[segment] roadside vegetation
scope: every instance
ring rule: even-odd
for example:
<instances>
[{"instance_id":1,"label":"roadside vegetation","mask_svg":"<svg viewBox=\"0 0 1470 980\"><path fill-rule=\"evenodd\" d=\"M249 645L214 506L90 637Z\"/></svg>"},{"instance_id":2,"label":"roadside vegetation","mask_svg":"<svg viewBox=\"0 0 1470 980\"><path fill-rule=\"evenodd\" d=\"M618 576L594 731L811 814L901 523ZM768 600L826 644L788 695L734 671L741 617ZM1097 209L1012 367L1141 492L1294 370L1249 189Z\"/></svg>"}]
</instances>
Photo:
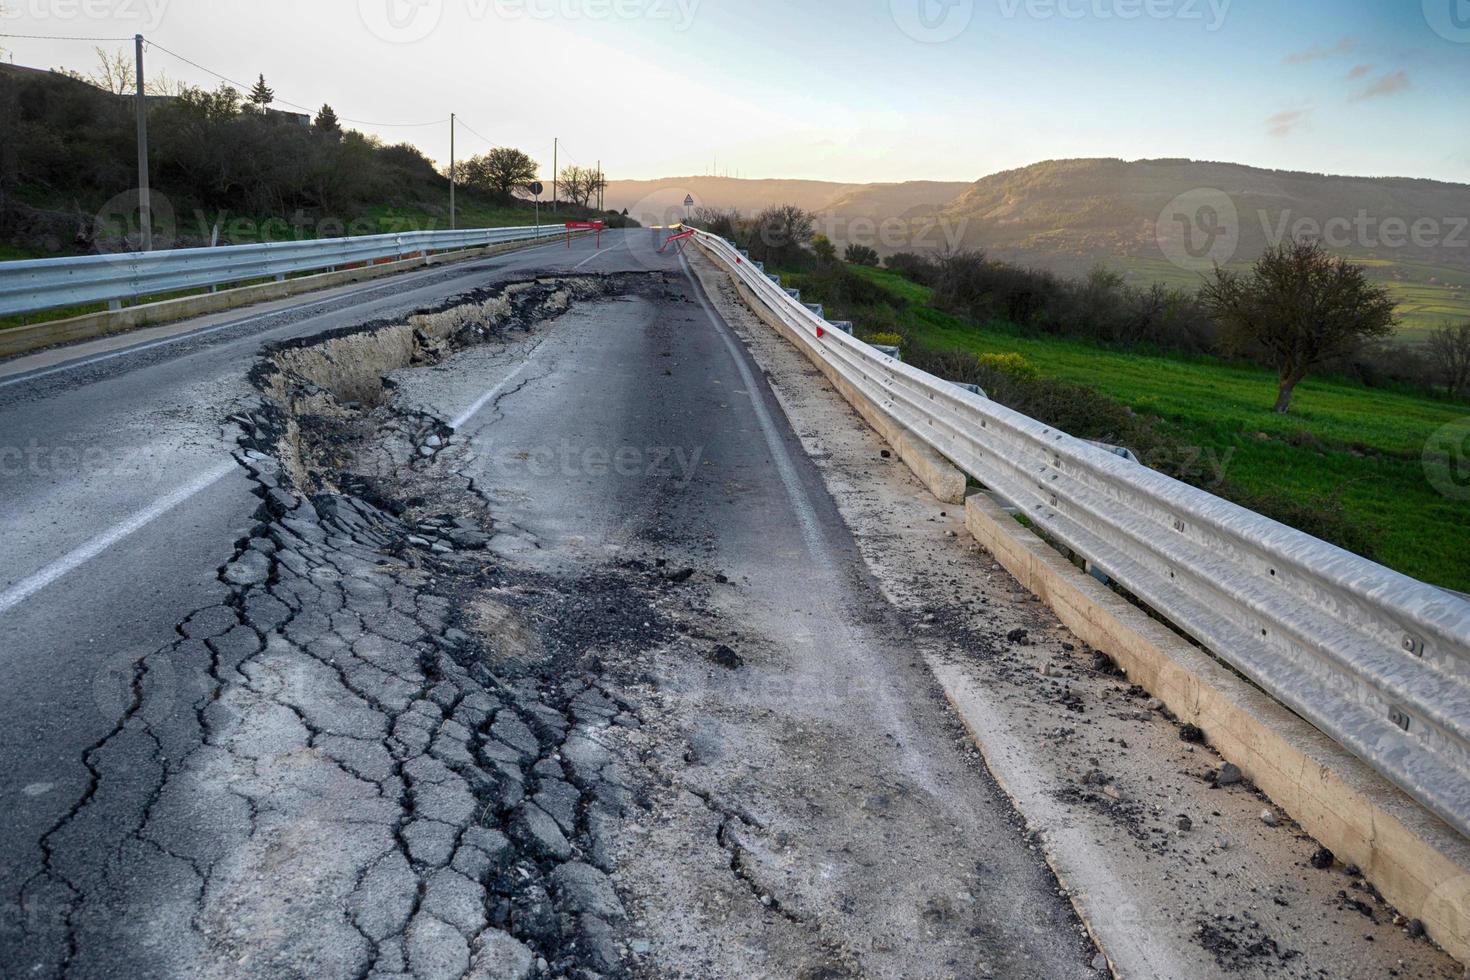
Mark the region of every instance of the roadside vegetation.
<instances>
[{"instance_id":1,"label":"roadside vegetation","mask_svg":"<svg viewBox=\"0 0 1470 980\"><path fill-rule=\"evenodd\" d=\"M412 144L388 144L347 127L327 104L310 118L272 110L274 95L264 77L246 94L224 84L212 91L157 80L150 87L149 131L155 234L174 247L232 244L449 228L449 175ZM128 61L99 52L102 67L91 76L0 67L0 242L8 259L122 250L137 241L135 112ZM533 224L537 210L524 187L538 178L539 164L519 148L498 147L459 163L456 223L462 228ZM600 214L589 207L603 182L578 169L573 194L564 193L557 214L543 203L542 221L601 217L616 227L628 220L621 214Z\"/></svg>"},{"instance_id":2,"label":"roadside vegetation","mask_svg":"<svg viewBox=\"0 0 1470 980\"><path fill-rule=\"evenodd\" d=\"M1154 468L1418 578L1461 591L1470 591L1470 507L1435 490L1425 467L1447 470L1463 461L1425 456L1435 432L1470 417L1460 365L1470 362L1470 324L1444 328L1442 345L1457 356L1424 351L1417 384L1353 367L1379 330L1360 331L1352 354L1327 359L1294 386L1289 412L1276 411L1284 379L1269 351L1223 356L1222 338L1231 325L1218 323L1207 301L1182 289L1137 289L1098 275L1078 282L988 261L970 252L939 260L901 254L887 259L888 269L823 257L827 250L817 241L791 261L766 262L807 300L824 303L829 318L852 320L865 341L902 337L905 360L949 380L980 385L993 399L1080 437L1128 447ZM759 257L770 254L751 224L725 215L732 237ZM1327 274L1318 257L1302 251L1294 261Z\"/></svg>"}]
</instances>

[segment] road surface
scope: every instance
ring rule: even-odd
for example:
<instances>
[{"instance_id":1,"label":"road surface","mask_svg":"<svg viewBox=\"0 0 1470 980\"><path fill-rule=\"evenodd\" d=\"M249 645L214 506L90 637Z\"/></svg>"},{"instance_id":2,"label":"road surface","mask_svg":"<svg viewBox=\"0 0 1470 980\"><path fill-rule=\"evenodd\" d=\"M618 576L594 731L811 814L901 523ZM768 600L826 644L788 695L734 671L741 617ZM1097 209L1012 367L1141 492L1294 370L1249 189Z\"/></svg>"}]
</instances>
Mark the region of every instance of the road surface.
<instances>
[{"instance_id":1,"label":"road surface","mask_svg":"<svg viewBox=\"0 0 1470 980\"><path fill-rule=\"evenodd\" d=\"M447 975L648 968L687 975L1094 975L1095 949L894 623L888 622L840 517L749 358L674 257L653 254L645 231L568 252L547 247L294 303L277 313L220 317L168 342L0 378L0 444L23 451L5 470L2 615L9 682L3 690L3 946L7 974L34 976ZM524 312L530 327L444 356L431 368L403 364L354 465L373 472L377 504L395 487L417 501L406 514L365 505L348 524L319 496L262 511L263 482L298 490L270 459L236 460L242 412L255 449L282 435L263 423L259 371L266 347L446 305L453 295L528 279L592 275L590 292L566 306ZM439 512L460 516L460 547L413 523ZM428 417L458 426L422 444ZM297 464L325 451L300 437ZM427 719L424 738L403 734L412 718Z\"/></svg>"}]
</instances>

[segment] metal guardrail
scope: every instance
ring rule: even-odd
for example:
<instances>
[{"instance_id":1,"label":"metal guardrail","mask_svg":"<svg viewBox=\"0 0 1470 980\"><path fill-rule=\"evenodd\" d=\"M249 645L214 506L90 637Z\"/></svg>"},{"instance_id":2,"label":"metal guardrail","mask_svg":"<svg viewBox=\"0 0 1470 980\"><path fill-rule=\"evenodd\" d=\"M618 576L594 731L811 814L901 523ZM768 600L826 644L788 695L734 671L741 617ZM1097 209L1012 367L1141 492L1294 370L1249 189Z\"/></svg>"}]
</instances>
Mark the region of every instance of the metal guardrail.
<instances>
[{"instance_id":1,"label":"metal guardrail","mask_svg":"<svg viewBox=\"0 0 1470 980\"><path fill-rule=\"evenodd\" d=\"M404 233L384 235L46 259L0 262L0 316L103 302L114 303L150 295L285 276L291 274L521 240L558 237L566 232L561 225Z\"/></svg>"},{"instance_id":2,"label":"metal guardrail","mask_svg":"<svg viewBox=\"0 0 1470 980\"><path fill-rule=\"evenodd\" d=\"M1415 580L1104 450L895 360L837 330L792 298L727 241L701 232L696 240L780 318L807 347L906 429L1185 633L1414 797L1464 835L1470 836L1470 600Z\"/></svg>"}]
</instances>

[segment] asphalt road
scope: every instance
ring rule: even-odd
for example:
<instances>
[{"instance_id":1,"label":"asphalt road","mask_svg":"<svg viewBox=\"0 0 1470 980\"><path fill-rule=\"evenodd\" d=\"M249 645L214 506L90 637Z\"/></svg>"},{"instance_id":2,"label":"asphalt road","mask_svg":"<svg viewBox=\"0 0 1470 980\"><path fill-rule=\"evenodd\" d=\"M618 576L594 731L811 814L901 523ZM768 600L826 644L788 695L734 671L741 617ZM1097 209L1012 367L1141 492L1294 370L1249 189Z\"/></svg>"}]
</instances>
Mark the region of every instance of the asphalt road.
<instances>
[{"instance_id":1,"label":"asphalt road","mask_svg":"<svg viewBox=\"0 0 1470 980\"><path fill-rule=\"evenodd\" d=\"M541 248L200 322L196 331L0 377L1 620L7 683L0 692L0 973L89 976L460 975L473 957L515 976L533 952L617 973L617 900L559 876L570 853L586 853L637 906L654 973L717 976L1092 976L1094 951L1008 803L985 772L865 570L847 527L758 369L679 259L654 254L648 230L562 248ZM393 613L418 605L421 652L394 667L401 681L453 640L443 597L415 599L418 563L374 569L372 533L273 530L268 544L226 420L260 400L246 379L264 344L400 316L473 288L551 274L650 272L665 276L573 311L525 341L467 350L434 367L395 373L399 402L455 424L443 453L399 439L393 472L430 498L467 481L491 504L501 581L467 574L463 608L481 611L493 591L530 605L521 618L582 658L559 693L497 690L500 708L474 709L468 674L447 660L418 680L419 700L362 693L352 665L365 632L391 643ZM134 672L138 658L204 627L180 628L199 610L239 619L266 648L208 672L222 687L208 711L150 718L147 685L172 681L166 671ZM513 894L488 871L438 901L450 865L463 876L465 827L494 815L557 900L564 925L537 911L540 885ZM304 560L315 583L358 577L372 584L332 590L333 635L298 633L317 587L297 581ZM260 686L261 659L304 674L330 663L322 694ZM461 807L443 788L500 750L498 783ZM375 846L400 865L407 889L365 896ZM416 746L402 734L408 715L447 716ZM581 796L555 832L556 801L521 803L530 793ZM428 824L455 835L440 853L411 831ZM227 584L219 570L239 550L256 563ZM360 757L369 747L397 761L377 777ZM413 781L426 765L438 766L437 797ZM484 636L493 647L511 633L504 611ZM440 697L433 680L448 669L460 692ZM660 813L661 831L648 836L638 808ZM144 708L120 721L137 682ZM250 813L239 812L236 782L253 794ZM333 779L357 787L332 806ZM286 757L316 774L281 775ZM593 810L627 826L603 833ZM583 601L596 606L589 621L568 611Z\"/></svg>"},{"instance_id":2,"label":"asphalt road","mask_svg":"<svg viewBox=\"0 0 1470 980\"><path fill-rule=\"evenodd\" d=\"M566 250L558 244L336 291L336 298L301 296L266 316L257 307L203 320L197 330L162 343L120 348L34 372L0 375L0 627L5 684L0 686L0 841L0 898L13 925L18 889L38 869L40 836L69 810L88 783L82 754L113 729L132 660L168 639L189 612L219 602L222 590L215 572L249 528L259 503L234 459L222 425L233 412L252 407L258 396L245 379L264 344L428 308L472 287L562 271L641 270L648 232L632 240L609 234L599 250L587 239Z\"/></svg>"}]
</instances>

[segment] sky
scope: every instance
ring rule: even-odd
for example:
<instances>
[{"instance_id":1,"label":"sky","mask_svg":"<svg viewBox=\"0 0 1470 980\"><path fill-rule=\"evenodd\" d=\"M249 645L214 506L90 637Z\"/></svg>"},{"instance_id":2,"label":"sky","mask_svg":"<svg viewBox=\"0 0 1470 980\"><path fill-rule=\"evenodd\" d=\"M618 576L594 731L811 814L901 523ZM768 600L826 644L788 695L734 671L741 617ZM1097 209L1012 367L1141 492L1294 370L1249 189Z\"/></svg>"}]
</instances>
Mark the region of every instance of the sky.
<instances>
[{"instance_id":1,"label":"sky","mask_svg":"<svg viewBox=\"0 0 1470 980\"><path fill-rule=\"evenodd\" d=\"M844 181L969 180L1048 159L1185 157L1336 174L1422 177L1470 183L1470 0L621 0L0 0L0 34L49 35L73 40L0 39L6 60L34 67L91 70L96 46L121 50L137 32L149 39L148 68L177 81L213 87L219 74L245 85L263 73L281 100L315 108L326 102L356 127L392 142L412 141L441 163L449 159L449 115L459 114L458 156L501 144L521 147L551 173L553 138L561 139L560 165L601 163L609 179L721 174Z\"/></svg>"}]
</instances>

